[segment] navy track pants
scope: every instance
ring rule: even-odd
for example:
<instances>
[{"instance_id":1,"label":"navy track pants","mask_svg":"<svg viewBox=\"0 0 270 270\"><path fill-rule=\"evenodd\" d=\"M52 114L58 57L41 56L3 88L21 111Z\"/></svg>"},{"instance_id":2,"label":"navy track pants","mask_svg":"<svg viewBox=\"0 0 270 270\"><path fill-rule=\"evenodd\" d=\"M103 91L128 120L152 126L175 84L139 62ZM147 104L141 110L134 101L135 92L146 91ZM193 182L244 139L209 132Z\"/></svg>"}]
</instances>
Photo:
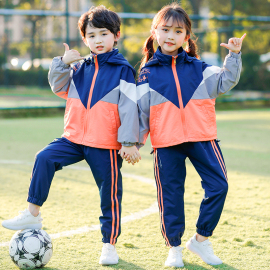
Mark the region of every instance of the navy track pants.
<instances>
[{"instance_id":1,"label":"navy track pants","mask_svg":"<svg viewBox=\"0 0 270 270\"><path fill-rule=\"evenodd\" d=\"M177 246L181 244L181 238L184 232L185 228L184 199L184 186L186 175L186 170L185 159L188 157L202 179L201 184L205 192L204 197L201 203L199 215L196 226L199 234L206 237L211 236L220 218L223 208L228 189L227 173L222 153L216 140L211 141L197 142L190 142L170 147L154 149L154 169L157 188L157 194L160 213L161 225L161 230L167 246Z\"/></svg>"},{"instance_id":2,"label":"navy track pants","mask_svg":"<svg viewBox=\"0 0 270 270\"><path fill-rule=\"evenodd\" d=\"M37 153L31 179L27 201L37 205L42 206L48 196L52 180L56 171L61 170L63 166L67 166L85 159L89 165L94 177L99 190L101 201L101 209L102 213L100 217L101 231L103 237L102 241L105 243L115 244L121 232L121 212L122 190L122 178L120 170L122 166L122 158L117 154L117 150L102 149L90 147L73 143L65 138L56 139L39 152Z\"/></svg>"}]
</instances>

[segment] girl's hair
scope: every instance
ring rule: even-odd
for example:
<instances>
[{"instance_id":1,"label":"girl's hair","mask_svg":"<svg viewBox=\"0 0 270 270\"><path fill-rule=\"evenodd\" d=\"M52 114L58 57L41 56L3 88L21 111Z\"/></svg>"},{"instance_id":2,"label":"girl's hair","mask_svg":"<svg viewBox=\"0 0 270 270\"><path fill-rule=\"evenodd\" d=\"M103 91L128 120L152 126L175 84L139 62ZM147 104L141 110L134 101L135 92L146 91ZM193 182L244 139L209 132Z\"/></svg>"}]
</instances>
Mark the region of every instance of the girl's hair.
<instances>
[{"instance_id":1,"label":"girl's hair","mask_svg":"<svg viewBox=\"0 0 270 270\"><path fill-rule=\"evenodd\" d=\"M108 9L105 6L101 5L100 6L94 7L94 6L89 9L89 11L85 12L80 18L78 22L78 27L80 31L81 36L85 39L87 25L97 28L104 28L108 29L115 37L120 30L121 20L119 16L114 12ZM116 43L115 46L118 42L114 42Z\"/></svg>"},{"instance_id":2,"label":"girl's hair","mask_svg":"<svg viewBox=\"0 0 270 270\"><path fill-rule=\"evenodd\" d=\"M153 42L154 44L154 37L152 33L152 31L156 29L159 24L166 22L171 18L179 24L184 26L186 30L186 35L190 35L193 34L191 28L191 21L188 15L183 8L181 8L177 3L173 3L171 4L163 7L155 16L152 23L151 30L151 34L147 39L144 44L142 51L142 52L144 56L141 62L140 69L144 66L147 61L153 56L155 52ZM189 37L187 46L185 49L188 55L194 57L199 58L198 54L197 53L198 49L195 41L190 38Z\"/></svg>"}]
</instances>

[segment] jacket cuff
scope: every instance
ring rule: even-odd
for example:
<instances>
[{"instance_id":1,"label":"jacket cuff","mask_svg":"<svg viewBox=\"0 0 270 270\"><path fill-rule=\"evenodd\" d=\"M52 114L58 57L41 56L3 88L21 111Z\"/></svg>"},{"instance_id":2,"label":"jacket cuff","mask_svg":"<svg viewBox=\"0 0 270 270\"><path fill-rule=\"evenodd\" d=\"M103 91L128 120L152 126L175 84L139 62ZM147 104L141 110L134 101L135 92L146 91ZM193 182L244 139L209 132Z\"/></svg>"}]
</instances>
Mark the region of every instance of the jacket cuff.
<instances>
[{"instance_id":1,"label":"jacket cuff","mask_svg":"<svg viewBox=\"0 0 270 270\"><path fill-rule=\"evenodd\" d=\"M136 143L127 142L123 142L122 144L121 142L122 146L129 147L136 145Z\"/></svg>"},{"instance_id":2,"label":"jacket cuff","mask_svg":"<svg viewBox=\"0 0 270 270\"><path fill-rule=\"evenodd\" d=\"M238 54L230 51L229 54L229 56L234 58L239 59L241 58L241 53L242 55L241 50Z\"/></svg>"},{"instance_id":3,"label":"jacket cuff","mask_svg":"<svg viewBox=\"0 0 270 270\"><path fill-rule=\"evenodd\" d=\"M59 56L54 58L58 59L59 63L59 67L60 66L64 68L70 68L70 65L65 64L62 60L62 56Z\"/></svg>"}]
</instances>

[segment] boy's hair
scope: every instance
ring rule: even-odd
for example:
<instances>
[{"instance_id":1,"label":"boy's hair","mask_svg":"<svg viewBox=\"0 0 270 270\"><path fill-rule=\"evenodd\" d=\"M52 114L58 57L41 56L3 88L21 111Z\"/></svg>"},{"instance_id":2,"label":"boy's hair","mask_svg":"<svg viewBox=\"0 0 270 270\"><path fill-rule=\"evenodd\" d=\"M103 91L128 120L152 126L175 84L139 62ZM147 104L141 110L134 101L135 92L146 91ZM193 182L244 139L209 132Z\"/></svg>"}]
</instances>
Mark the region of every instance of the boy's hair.
<instances>
[{"instance_id":1,"label":"boy's hair","mask_svg":"<svg viewBox=\"0 0 270 270\"><path fill-rule=\"evenodd\" d=\"M78 27L80 31L81 36L85 39L86 29L87 25L97 28L104 28L108 29L115 37L120 30L121 20L119 16L114 12L108 9L104 6L100 5L96 7L93 6L86 12L82 15L81 16L78 22ZM114 45L118 44L117 43L116 41Z\"/></svg>"}]
</instances>

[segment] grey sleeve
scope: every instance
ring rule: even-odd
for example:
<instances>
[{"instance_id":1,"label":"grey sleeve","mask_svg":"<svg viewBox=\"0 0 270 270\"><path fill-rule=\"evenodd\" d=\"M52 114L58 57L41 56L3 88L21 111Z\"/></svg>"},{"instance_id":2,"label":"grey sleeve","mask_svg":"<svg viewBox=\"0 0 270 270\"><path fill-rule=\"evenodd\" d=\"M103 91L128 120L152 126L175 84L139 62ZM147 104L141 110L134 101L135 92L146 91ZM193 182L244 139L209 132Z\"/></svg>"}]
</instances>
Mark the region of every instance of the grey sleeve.
<instances>
[{"instance_id":1,"label":"grey sleeve","mask_svg":"<svg viewBox=\"0 0 270 270\"><path fill-rule=\"evenodd\" d=\"M49 83L53 92L57 95L62 98L67 99L67 97L71 81L72 80L73 70L70 66L62 62L61 57L54 57L53 60L49 70L48 77Z\"/></svg>"},{"instance_id":2,"label":"grey sleeve","mask_svg":"<svg viewBox=\"0 0 270 270\"><path fill-rule=\"evenodd\" d=\"M139 123L137 106L136 93L136 89L135 80L132 73L133 81L132 83L129 75L129 83L127 80L123 79L120 80L120 94L118 106L118 110L121 124L118 130L118 142L125 146L132 146L138 143L139 135Z\"/></svg>"},{"instance_id":3,"label":"grey sleeve","mask_svg":"<svg viewBox=\"0 0 270 270\"><path fill-rule=\"evenodd\" d=\"M241 56L241 52L238 54L231 52L225 57L224 63L222 68L215 66L207 66L203 72L203 80L201 84L204 83L210 98L214 98L227 92L231 90L239 82L242 65Z\"/></svg>"},{"instance_id":4,"label":"grey sleeve","mask_svg":"<svg viewBox=\"0 0 270 270\"><path fill-rule=\"evenodd\" d=\"M144 145L147 139L149 132L149 126L150 106L150 89L148 81L147 83L144 83L137 86L137 99L139 115L139 145L142 146Z\"/></svg>"}]
</instances>

